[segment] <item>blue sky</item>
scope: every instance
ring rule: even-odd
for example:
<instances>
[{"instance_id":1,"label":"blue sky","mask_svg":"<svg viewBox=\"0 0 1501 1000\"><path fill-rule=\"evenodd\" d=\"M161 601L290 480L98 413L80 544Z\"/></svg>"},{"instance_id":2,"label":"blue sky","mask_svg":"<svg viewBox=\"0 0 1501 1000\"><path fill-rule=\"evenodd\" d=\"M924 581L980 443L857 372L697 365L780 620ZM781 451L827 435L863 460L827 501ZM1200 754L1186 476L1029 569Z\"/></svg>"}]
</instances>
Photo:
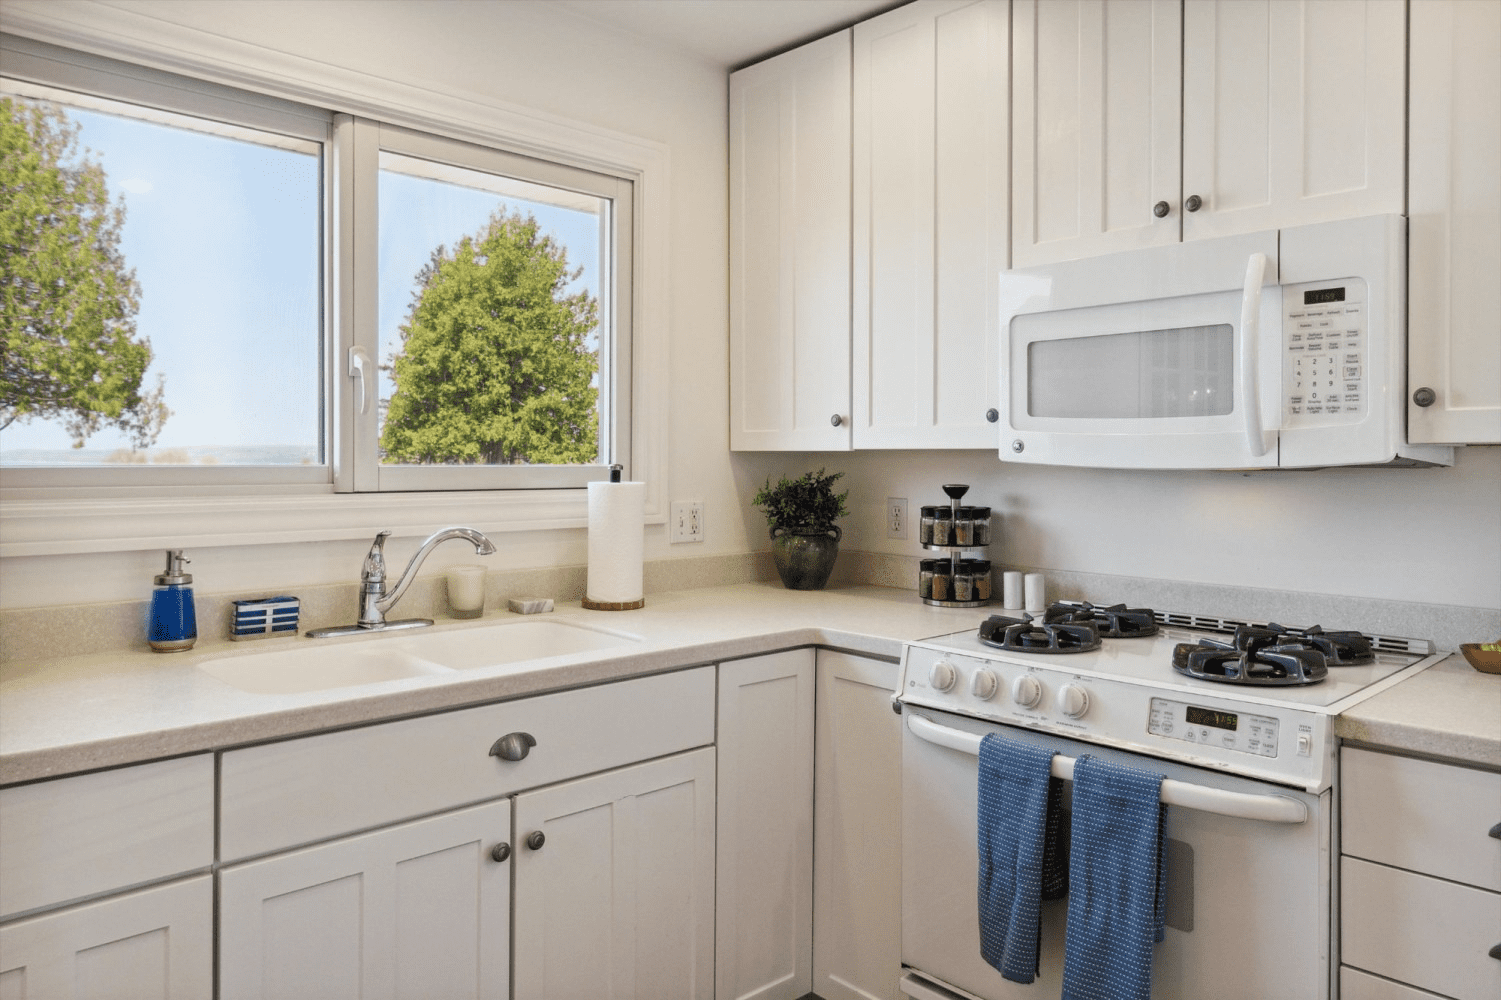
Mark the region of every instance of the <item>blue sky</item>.
<instances>
[{"instance_id":1,"label":"blue sky","mask_svg":"<svg viewBox=\"0 0 1501 1000\"><path fill-rule=\"evenodd\" d=\"M150 338L155 357L145 385L154 385L158 371L166 376L166 403L173 411L155 449L275 445L316 456L319 430L319 164L316 156L70 107L69 116L80 125L79 146L90 148L106 170L112 198L124 198L127 210L121 248L142 287L136 334ZM410 304L415 276L439 243L452 247L463 235L476 233L503 199L494 193L383 171L379 204L381 232L379 310L381 362L399 342L397 330ZM579 284L598 294L598 261L577 254L598 244L598 220L588 213L522 202L570 250L570 265L586 267ZM60 423L14 423L0 438L2 449L70 449L71 441ZM87 450L108 452L128 445L123 435L108 428L88 438Z\"/></svg>"}]
</instances>

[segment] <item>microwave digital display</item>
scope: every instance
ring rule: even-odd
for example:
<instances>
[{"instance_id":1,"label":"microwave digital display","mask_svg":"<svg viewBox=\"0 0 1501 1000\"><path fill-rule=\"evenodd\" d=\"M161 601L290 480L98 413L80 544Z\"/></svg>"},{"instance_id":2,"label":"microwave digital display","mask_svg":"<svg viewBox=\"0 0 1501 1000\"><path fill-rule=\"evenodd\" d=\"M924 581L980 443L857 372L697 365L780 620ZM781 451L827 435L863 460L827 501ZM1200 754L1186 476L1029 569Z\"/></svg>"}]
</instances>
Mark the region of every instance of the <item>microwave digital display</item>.
<instances>
[{"instance_id":1,"label":"microwave digital display","mask_svg":"<svg viewBox=\"0 0 1501 1000\"><path fill-rule=\"evenodd\" d=\"M1345 301L1345 287L1340 287L1311 290L1303 293L1304 305L1310 305Z\"/></svg>"}]
</instances>

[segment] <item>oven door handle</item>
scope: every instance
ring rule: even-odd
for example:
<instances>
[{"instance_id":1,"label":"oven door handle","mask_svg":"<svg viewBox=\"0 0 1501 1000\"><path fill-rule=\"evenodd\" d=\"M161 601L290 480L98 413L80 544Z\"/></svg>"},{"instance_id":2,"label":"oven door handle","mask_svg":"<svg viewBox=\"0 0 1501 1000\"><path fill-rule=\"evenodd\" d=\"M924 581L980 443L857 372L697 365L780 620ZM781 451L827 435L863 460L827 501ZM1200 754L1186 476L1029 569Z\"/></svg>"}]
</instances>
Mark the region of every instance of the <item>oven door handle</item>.
<instances>
[{"instance_id":1,"label":"oven door handle","mask_svg":"<svg viewBox=\"0 0 1501 1000\"><path fill-rule=\"evenodd\" d=\"M1303 802L1288 796L1234 792L1165 778L1161 785L1160 796L1162 803L1236 818L1288 824L1301 824L1308 819L1308 809ZM913 735L927 742L976 756L980 752L981 736L939 725L918 714L908 712L907 727ZM1053 756L1051 775L1064 780L1072 780L1076 759L1060 754Z\"/></svg>"}]
</instances>

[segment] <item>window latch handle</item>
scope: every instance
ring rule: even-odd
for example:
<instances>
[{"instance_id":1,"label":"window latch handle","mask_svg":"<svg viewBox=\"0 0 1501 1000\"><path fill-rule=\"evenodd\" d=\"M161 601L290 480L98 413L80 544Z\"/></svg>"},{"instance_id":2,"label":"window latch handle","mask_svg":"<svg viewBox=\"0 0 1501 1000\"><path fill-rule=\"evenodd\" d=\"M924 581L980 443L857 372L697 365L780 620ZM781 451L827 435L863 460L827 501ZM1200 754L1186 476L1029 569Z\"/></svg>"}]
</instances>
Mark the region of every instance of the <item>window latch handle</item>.
<instances>
[{"instance_id":1,"label":"window latch handle","mask_svg":"<svg viewBox=\"0 0 1501 1000\"><path fill-rule=\"evenodd\" d=\"M358 389L356 413L362 415L368 412L368 405L367 384L370 374L371 361L367 352L363 347L355 346L348 349L348 376L358 380Z\"/></svg>"}]
</instances>

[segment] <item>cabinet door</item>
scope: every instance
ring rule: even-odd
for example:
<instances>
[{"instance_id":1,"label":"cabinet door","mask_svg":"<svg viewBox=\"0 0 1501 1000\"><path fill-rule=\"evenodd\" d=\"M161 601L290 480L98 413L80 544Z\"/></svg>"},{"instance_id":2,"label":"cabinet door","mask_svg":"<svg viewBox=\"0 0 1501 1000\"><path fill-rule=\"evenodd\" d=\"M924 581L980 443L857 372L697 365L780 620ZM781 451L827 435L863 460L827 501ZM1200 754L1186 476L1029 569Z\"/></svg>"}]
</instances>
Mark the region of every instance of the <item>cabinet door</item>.
<instances>
[{"instance_id":1,"label":"cabinet door","mask_svg":"<svg viewBox=\"0 0 1501 1000\"><path fill-rule=\"evenodd\" d=\"M732 74L730 81L730 354L731 448L739 450L848 450L850 446L850 32L846 30Z\"/></svg>"},{"instance_id":2,"label":"cabinet door","mask_svg":"<svg viewBox=\"0 0 1501 1000\"><path fill-rule=\"evenodd\" d=\"M510 800L502 800L224 869L220 874L220 999L305 997L309 1000L421 1000L434 997L466 997L503 1000L509 995L510 864L493 859L495 845L510 842Z\"/></svg>"},{"instance_id":3,"label":"cabinet door","mask_svg":"<svg viewBox=\"0 0 1501 1000\"><path fill-rule=\"evenodd\" d=\"M814 845L814 992L825 1000L900 1000L901 954L901 717L893 712L891 699L898 682L898 665L822 649L817 653Z\"/></svg>"},{"instance_id":4,"label":"cabinet door","mask_svg":"<svg viewBox=\"0 0 1501 1000\"><path fill-rule=\"evenodd\" d=\"M1496 0L1427 0L1415 7L1411 25L1409 191L1408 439L1415 443L1501 443L1501 340L1496 320L1501 313L1501 135L1501 3ZM1433 391L1432 404L1420 407L1412 395L1422 388Z\"/></svg>"},{"instance_id":5,"label":"cabinet door","mask_svg":"<svg viewBox=\"0 0 1501 1000\"><path fill-rule=\"evenodd\" d=\"M714 842L715 750L706 748L520 795L516 798L515 989L517 1000L617 1000L708 1000L713 994Z\"/></svg>"},{"instance_id":6,"label":"cabinet door","mask_svg":"<svg viewBox=\"0 0 1501 1000\"><path fill-rule=\"evenodd\" d=\"M1239 234L1404 210L1405 105L1404 82L1406 4L1400 0L1186 0L1183 17L1183 197L1200 197L1203 207L1183 214L1183 239Z\"/></svg>"},{"instance_id":7,"label":"cabinet door","mask_svg":"<svg viewBox=\"0 0 1501 1000\"><path fill-rule=\"evenodd\" d=\"M129 996L138 1000L199 1000L213 995L213 896L211 876L203 875L178 882L117 896L0 926L0 996L8 1000L83 1000L120 996L123 984L128 984Z\"/></svg>"},{"instance_id":8,"label":"cabinet door","mask_svg":"<svg viewBox=\"0 0 1501 1000\"><path fill-rule=\"evenodd\" d=\"M812 991L814 651L801 649L720 664L719 688L716 997L738 1000L795 1000Z\"/></svg>"},{"instance_id":9,"label":"cabinet door","mask_svg":"<svg viewBox=\"0 0 1501 1000\"><path fill-rule=\"evenodd\" d=\"M1013 71L1012 266L1025 267L1180 241L1181 9L1179 0L1017 0L1013 5ZM1169 209L1161 218L1153 213L1159 201Z\"/></svg>"},{"instance_id":10,"label":"cabinet door","mask_svg":"<svg viewBox=\"0 0 1501 1000\"><path fill-rule=\"evenodd\" d=\"M1007 263L1009 84L1009 30L1006 0L924 0L859 24L854 27L853 114L854 171L853 434L855 448L995 448L998 428L985 414L998 403L998 273Z\"/></svg>"}]
</instances>

